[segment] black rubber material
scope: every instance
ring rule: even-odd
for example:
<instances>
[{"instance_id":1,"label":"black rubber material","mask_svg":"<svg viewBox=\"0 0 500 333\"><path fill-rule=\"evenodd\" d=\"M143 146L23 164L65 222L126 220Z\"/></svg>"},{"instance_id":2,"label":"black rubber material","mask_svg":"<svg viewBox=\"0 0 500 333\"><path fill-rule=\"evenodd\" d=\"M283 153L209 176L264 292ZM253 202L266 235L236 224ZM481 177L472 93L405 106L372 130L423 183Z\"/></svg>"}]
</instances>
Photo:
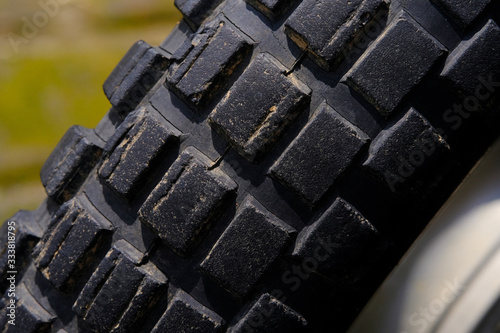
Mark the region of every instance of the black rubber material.
<instances>
[{"instance_id":1,"label":"black rubber material","mask_svg":"<svg viewBox=\"0 0 500 333\"><path fill-rule=\"evenodd\" d=\"M34 212L20 211L3 225L0 236L4 245L0 260L1 279L0 324L3 332L344 332L373 292L445 201L499 134L500 46L500 5L489 0L392 0L337 1L331 0L187 0L174 2L186 17L158 48L141 41L134 45L104 83L104 91L113 106L95 129L71 127L42 168L41 178L49 198ZM15 251L15 264L8 261Z\"/></svg>"}]
</instances>

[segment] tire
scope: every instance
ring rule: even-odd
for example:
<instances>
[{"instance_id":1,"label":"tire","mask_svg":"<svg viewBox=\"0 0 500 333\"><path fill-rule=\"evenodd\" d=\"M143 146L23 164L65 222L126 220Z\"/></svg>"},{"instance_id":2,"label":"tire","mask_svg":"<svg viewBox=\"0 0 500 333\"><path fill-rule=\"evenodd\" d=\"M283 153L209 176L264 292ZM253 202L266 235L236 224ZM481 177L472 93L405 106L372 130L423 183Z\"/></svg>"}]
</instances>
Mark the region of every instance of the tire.
<instances>
[{"instance_id":1,"label":"tire","mask_svg":"<svg viewBox=\"0 0 500 333\"><path fill-rule=\"evenodd\" d=\"M498 139L457 190L428 225L363 309L349 329L347 333L398 333L402 332L437 333L488 333L495 332L499 322L498 318L500 291L498 278L499 246L500 226L497 222L500 215L499 197L500 177L498 170L500 159L500 143ZM398 320L394 320L395 312L387 309L397 309Z\"/></svg>"},{"instance_id":2,"label":"tire","mask_svg":"<svg viewBox=\"0 0 500 333\"><path fill-rule=\"evenodd\" d=\"M492 1L398 0L335 1L181 0L175 2L185 17L161 45L155 48L142 41L134 44L103 85L112 107L95 129L70 127L41 170L41 179L49 198L36 210L18 212L2 226L1 289L5 293L0 305L2 332L344 332L367 301L430 220L498 136L500 71L500 7Z\"/></svg>"}]
</instances>

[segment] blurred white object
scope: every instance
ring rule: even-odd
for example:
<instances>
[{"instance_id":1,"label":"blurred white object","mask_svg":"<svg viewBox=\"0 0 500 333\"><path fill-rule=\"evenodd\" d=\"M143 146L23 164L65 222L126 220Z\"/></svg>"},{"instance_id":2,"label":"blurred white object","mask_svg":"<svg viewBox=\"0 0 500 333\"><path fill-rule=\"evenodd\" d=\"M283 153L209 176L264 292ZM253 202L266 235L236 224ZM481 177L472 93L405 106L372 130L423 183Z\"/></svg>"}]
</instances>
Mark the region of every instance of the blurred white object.
<instances>
[{"instance_id":1,"label":"blurred white object","mask_svg":"<svg viewBox=\"0 0 500 333\"><path fill-rule=\"evenodd\" d=\"M471 333L500 332L500 282L500 140L489 151L431 222L423 233L365 307L350 329L347 333Z\"/></svg>"}]
</instances>

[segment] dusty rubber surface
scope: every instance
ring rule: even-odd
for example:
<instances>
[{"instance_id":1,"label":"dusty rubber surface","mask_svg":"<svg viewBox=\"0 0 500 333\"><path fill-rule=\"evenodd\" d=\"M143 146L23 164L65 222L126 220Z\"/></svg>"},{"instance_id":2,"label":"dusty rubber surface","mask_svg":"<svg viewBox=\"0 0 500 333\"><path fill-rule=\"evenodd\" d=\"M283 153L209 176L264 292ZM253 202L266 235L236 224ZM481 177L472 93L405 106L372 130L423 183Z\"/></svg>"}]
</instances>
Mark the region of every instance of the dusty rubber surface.
<instances>
[{"instance_id":1,"label":"dusty rubber surface","mask_svg":"<svg viewBox=\"0 0 500 333\"><path fill-rule=\"evenodd\" d=\"M469 1L425 0L385 2L381 0L333 1L230 0L224 1L187 0L175 2L186 17L162 44L155 48L142 41L135 43L103 85L112 107L95 130L72 126L42 168L41 178L49 198L35 212L19 212L3 225L2 281L1 322L4 332L344 332L361 308L433 215L499 134L498 93L500 86L500 34L498 5L485 0L471 6ZM15 326L9 324L11 299L15 304ZM16 264L10 268L9 249L16 251ZM10 282L15 280L15 296L9 296Z\"/></svg>"}]
</instances>

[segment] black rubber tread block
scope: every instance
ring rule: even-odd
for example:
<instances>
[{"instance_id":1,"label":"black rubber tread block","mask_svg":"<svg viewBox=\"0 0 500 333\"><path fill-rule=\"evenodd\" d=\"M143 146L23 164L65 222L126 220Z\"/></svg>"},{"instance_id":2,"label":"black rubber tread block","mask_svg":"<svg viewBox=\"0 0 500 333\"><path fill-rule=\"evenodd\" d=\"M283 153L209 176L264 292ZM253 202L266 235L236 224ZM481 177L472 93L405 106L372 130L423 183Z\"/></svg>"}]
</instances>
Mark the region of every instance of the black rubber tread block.
<instances>
[{"instance_id":1,"label":"black rubber tread block","mask_svg":"<svg viewBox=\"0 0 500 333\"><path fill-rule=\"evenodd\" d=\"M208 120L211 126L223 137L227 140L236 151L250 161L255 161L260 157L278 140L280 136L301 111L306 109L310 100L311 90L303 83L293 75L285 76L286 69L278 61L268 54L260 54L249 66L232 87L210 115Z\"/></svg>"},{"instance_id":2,"label":"black rubber tread block","mask_svg":"<svg viewBox=\"0 0 500 333\"><path fill-rule=\"evenodd\" d=\"M131 48L106 80L103 87L104 91L112 106L116 109L120 116L125 117L127 113L135 109L148 92L157 82L162 76L170 64L170 60L168 54L159 48L153 47L143 41L137 41Z\"/></svg>"},{"instance_id":3,"label":"black rubber tread block","mask_svg":"<svg viewBox=\"0 0 500 333\"><path fill-rule=\"evenodd\" d=\"M5 333L47 333L51 331L51 327L56 318L56 316L47 311L35 298L26 287L24 283L20 283L16 289L14 298L6 297L0 302L0 323L5 323L2 332ZM12 304L14 304L14 317L8 315L12 312ZM8 321L14 319L14 325L8 323ZM11 300L15 300L15 303L11 303Z\"/></svg>"},{"instance_id":4,"label":"black rubber tread block","mask_svg":"<svg viewBox=\"0 0 500 333\"><path fill-rule=\"evenodd\" d=\"M33 254L34 264L43 275L48 280L58 289L65 290L71 290L79 278L81 273L95 260L94 255L106 238L111 236L112 226L110 222L96 210L92 206L85 197L79 196L64 204L60 208L54 215L50 224L42 238L34 249Z\"/></svg>"},{"instance_id":5,"label":"black rubber tread block","mask_svg":"<svg viewBox=\"0 0 500 333\"><path fill-rule=\"evenodd\" d=\"M346 120L326 103L322 103L307 125L279 158L270 169L270 175L298 195L307 203L314 204L318 202L332 185L340 174L351 165L354 159L369 140L366 134Z\"/></svg>"},{"instance_id":6,"label":"black rubber tread block","mask_svg":"<svg viewBox=\"0 0 500 333\"><path fill-rule=\"evenodd\" d=\"M229 329L227 333L244 333L248 332L259 333L295 333L302 332L305 325L307 325L307 321L298 313L294 310L269 294L266 293L262 295L244 315L235 326Z\"/></svg>"},{"instance_id":7,"label":"black rubber tread block","mask_svg":"<svg viewBox=\"0 0 500 333\"><path fill-rule=\"evenodd\" d=\"M224 208L232 199L235 195L237 184L221 171L217 169L212 170L208 168L214 163L193 147L189 147L184 150L149 196L139 211L140 220L154 230L165 244L180 256L187 256L197 246Z\"/></svg>"},{"instance_id":8,"label":"black rubber tread block","mask_svg":"<svg viewBox=\"0 0 500 333\"><path fill-rule=\"evenodd\" d=\"M312 263L310 268L321 275L338 281L351 283L359 279L365 271L367 271L384 243L379 233L366 218L361 215L354 207L341 198L337 198L325 213L315 222L301 231L298 236L293 254L306 260L310 259Z\"/></svg>"},{"instance_id":9,"label":"black rubber tread block","mask_svg":"<svg viewBox=\"0 0 500 333\"><path fill-rule=\"evenodd\" d=\"M196 30L209 15L214 11L217 6L223 2L223 0L175 0L174 3L176 7L180 10L187 22L193 30Z\"/></svg>"},{"instance_id":10,"label":"black rubber tread block","mask_svg":"<svg viewBox=\"0 0 500 333\"><path fill-rule=\"evenodd\" d=\"M372 21L380 11L387 8L385 0L361 0L347 1L325 0L304 0L288 19L285 24L285 32L300 48L309 52L317 64L327 70L332 70L349 52L359 34L363 32L365 27Z\"/></svg>"},{"instance_id":11,"label":"black rubber tread block","mask_svg":"<svg viewBox=\"0 0 500 333\"><path fill-rule=\"evenodd\" d=\"M238 66L253 47L253 42L231 27L224 21L216 20L196 34L196 38L189 41L174 54L175 58L180 59L173 63L169 70L168 81L180 98L194 105L199 112L203 114L203 109L226 83Z\"/></svg>"},{"instance_id":12,"label":"black rubber tread block","mask_svg":"<svg viewBox=\"0 0 500 333\"><path fill-rule=\"evenodd\" d=\"M244 0L258 10L268 18L272 21L275 21L280 15L284 13L292 6L293 6L296 0Z\"/></svg>"},{"instance_id":13,"label":"black rubber tread block","mask_svg":"<svg viewBox=\"0 0 500 333\"><path fill-rule=\"evenodd\" d=\"M200 265L203 272L219 283L222 287L238 297L245 297L278 258L296 231L290 226L275 216L249 194L241 204L234 218Z\"/></svg>"},{"instance_id":14,"label":"black rubber tread block","mask_svg":"<svg viewBox=\"0 0 500 333\"><path fill-rule=\"evenodd\" d=\"M78 126L72 126L65 134L48 158L42 167L40 175L42 183L48 196L60 202L65 202L73 197L101 156L104 143L96 136L93 130Z\"/></svg>"},{"instance_id":15,"label":"black rubber tread block","mask_svg":"<svg viewBox=\"0 0 500 333\"><path fill-rule=\"evenodd\" d=\"M33 212L25 211L20 211L4 222L0 230L0 244L4 245L0 252L0 291L3 292L11 284L7 279L10 271L15 271L18 280L21 276L21 272L25 269L31 257L31 251L43 235L43 230L35 220Z\"/></svg>"},{"instance_id":16,"label":"black rubber tread block","mask_svg":"<svg viewBox=\"0 0 500 333\"><path fill-rule=\"evenodd\" d=\"M130 113L107 143L104 149L103 162L99 169L99 177L117 193L122 196L129 199L147 182L150 171L156 167L161 160L162 154L167 150L176 146L181 133L173 127L168 128L152 115L144 109Z\"/></svg>"},{"instance_id":17,"label":"black rubber tread block","mask_svg":"<svg viewBox=\"0 0 500 333\"><path fill-rule=\"evenodd\" d=\"M479 99L481 102L492 101L492 95L500 88L500 54L498 50L500 43L500 27L491 19L482 29L469 39L464 41L451 53L441 74L449 83L463 95L470 98L473 103ZM465 107L478 109L478 105L470 106L466 99Z\"/></svg>"},{"instance_id":18,"label":"black rubber tread block","mask_svg":"<svg viewBox=\"0 0 500 333\"><path fill-rule=\"evenodd\" d=\"M346 80L349 86L358 92L384 116L391 114L404 98L426 75L435 63L446 51L443 45L427 32L412 18L403 10L391 23L383 34L366 50L364 55L360 58L346 75Z\"/></svg>"},{"instance_id":19,"label":"black rubber tread block","mask_svg":"<svg viewBox=\"0 0 500 333\"><path fill-rule=\"evenodd\" d=\"M484 10L491 0L476 0L472 1L466 0L430 0L434 3L445 12L445 14L449 15L458 26L464 30L468 28L473 22Z\"/></svg>"},{"instance_id":20,"label":"black rubber tread block","mask_svg":"<svg viewBox=\"0 0 500 333\"><path fill-rule=\"evenodd\" d=\"M443 175L441 168L446 165L445 161L450 160L451 149L445 140L429 122L412 107L406 114L393 125L385 129L373 140L369 152L369 157L363 164L369 172L392 191L405 195L417 194L421 199L431 192L439 182Z\"/></svg>"},{"instance_id":21,"label":"black rubber tread block","mask_svg":"<svg viewBox=\"0 0 500 333\"><path fill-rule=\"evenodd\" d=\"M128 51L111 73L105 81L103 85L103 89L105 94L110 101L113 95L120 86L124 79L133 69L140 60L147 50L148 50L152 47L144 41L140 40L135 43Z\"/></svg>"},{"instance_id":22,"label":"black rubber tread block","mask_svg":"<svg viewBox=\"0 0 500 333\"><path fill-rule=\"evenodd\" d=\"M132 332L137 331L148 312L157 302L168 287L168 278L151 263L142 263L144 255L124 240L119 240L107 254L81 292L73 306L73 312L82 317L86 324L94 330L100 332Z\"/></svg>"},{"instance_id":23,"label":"black rubber tread block","mask_svg":"<svg viewBox=\"0 0 500 333\"><path fill-rule=\"evenodd\" d=\"M155 326L151 333L171 332L182 333L213 333L222 332L225 325L224 321L218 314L204 306L188 294L182 290L178 289L169 304L165 312Z\"/></svg>"}]
</instances>

